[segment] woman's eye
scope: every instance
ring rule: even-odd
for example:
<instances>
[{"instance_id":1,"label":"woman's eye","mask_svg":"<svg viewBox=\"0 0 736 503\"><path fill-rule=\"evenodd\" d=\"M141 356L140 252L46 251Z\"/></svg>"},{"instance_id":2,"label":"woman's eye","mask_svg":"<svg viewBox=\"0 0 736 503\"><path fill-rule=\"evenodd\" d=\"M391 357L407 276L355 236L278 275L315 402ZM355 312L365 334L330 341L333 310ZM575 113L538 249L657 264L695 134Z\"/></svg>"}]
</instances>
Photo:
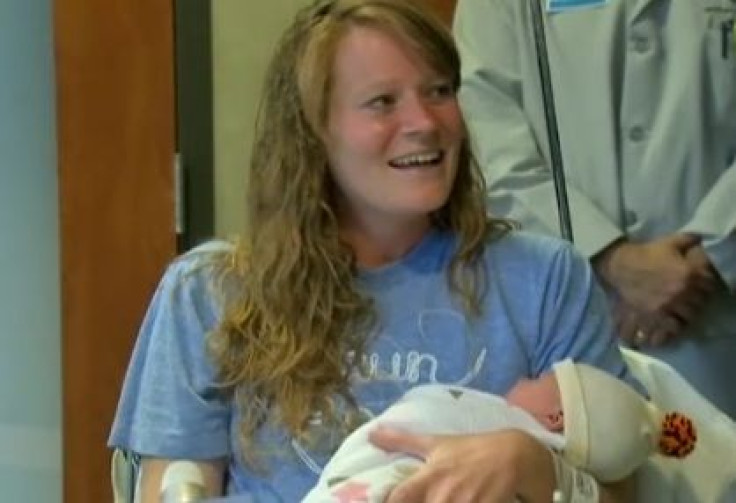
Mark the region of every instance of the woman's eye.
<instances>
[{"instance_id":1,"label":"woman's eye","mask_svg":"<svg viewBox=\"0 0 736 503\"><path fill-rule=\"evenodd\" d=\"M394 105L396 101L394 97L390 95L381 95L372 98L366 102L365 106L368 108L378 110L383 110L389 108Z\"/></svg>"},{"instance_id":2,"label":"woman's eye","mask_svg":"<svg viewBox=\"0 0 736 503\"><path fill-rule=\"evenodd\" d=\"M430 87L429 93L432 98L441 99L455 96L455 87L449 82L441 82Z\"/></svg>"}]
</instances>

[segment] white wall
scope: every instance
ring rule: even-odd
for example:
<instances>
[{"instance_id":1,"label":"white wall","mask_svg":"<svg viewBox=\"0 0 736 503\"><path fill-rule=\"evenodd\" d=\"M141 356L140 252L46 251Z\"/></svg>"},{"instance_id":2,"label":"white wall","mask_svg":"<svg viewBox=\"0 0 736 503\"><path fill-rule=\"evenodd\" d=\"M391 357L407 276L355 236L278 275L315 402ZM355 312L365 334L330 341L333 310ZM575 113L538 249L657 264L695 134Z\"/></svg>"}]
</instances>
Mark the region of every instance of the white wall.
<instances>
[{"instance_id":1,"label":"white wall","mask_svg":"<svg viewBox=\"0 0 736 503\"><path fill-rule=\"evenodd\" d=\"M217 0L212 2L213 62L214 175L215 179L215 234L222 237L239 232L244 225L245 211L245 171L250 153L254 129L255 114L265 72L275 42L300 7L312 0L273 0L263 1Z\"/></svg>"},{"instance_id":2,"label":"white wall","mask_svg":"<svg viewBox=\"0 0 736 503\"><path fill-rule=\"evenodd\" d=\"M61 414L59 261L58 216L51 0L0 0L0 502L60 502L62 498L61 465Z\"/></svg>"}]
</instances>

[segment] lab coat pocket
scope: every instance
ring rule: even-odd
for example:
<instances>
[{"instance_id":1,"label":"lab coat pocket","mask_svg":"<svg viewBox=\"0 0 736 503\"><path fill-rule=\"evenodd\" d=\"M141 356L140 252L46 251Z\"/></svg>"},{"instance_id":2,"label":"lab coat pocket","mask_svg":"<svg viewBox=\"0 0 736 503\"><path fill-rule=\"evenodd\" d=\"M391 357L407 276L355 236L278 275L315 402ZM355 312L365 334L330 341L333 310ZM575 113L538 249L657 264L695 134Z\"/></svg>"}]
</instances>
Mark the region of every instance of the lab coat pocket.
<instances>
[{"instance_id":1,"label":"lab coat pocket","mask_svg":"<svg viewBox=\"0 0 736 503\"><path fill-rule=\"evenodd\" d=\"M733 20L724 19L712 22L708 30L707 53L708 68L702 68L704 72L710 72L710 80L708 92L712 93L713 101L715 105L714 111L719 115L733 118L736 113L736 49L734 45Z\"/></svg>"}]
</instances>

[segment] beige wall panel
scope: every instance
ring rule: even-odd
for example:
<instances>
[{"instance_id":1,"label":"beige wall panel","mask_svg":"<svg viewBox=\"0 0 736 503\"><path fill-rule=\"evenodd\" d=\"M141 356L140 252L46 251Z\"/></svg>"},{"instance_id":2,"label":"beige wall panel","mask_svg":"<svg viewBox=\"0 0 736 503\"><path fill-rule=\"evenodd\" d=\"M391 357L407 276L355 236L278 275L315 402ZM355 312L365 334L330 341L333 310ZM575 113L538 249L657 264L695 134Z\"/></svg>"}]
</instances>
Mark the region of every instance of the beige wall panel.
<instances>
[{"instance_id":1,"label":"beige wall panel","mask_svg":"<svg viewBox=\"0 0 736 503\"><path fill-rule=\"evenodd\" d=\"M310 0L270 0L266 2L238 0L217 0L212 2L213 44L214 171L215 181L215 231L218 236L224 237L240 231L244 225L245 205L245 170L248 160L253 137L255 116L265 70L277 39L300 6L308 4Z\"/></svg>"}]
</instances>

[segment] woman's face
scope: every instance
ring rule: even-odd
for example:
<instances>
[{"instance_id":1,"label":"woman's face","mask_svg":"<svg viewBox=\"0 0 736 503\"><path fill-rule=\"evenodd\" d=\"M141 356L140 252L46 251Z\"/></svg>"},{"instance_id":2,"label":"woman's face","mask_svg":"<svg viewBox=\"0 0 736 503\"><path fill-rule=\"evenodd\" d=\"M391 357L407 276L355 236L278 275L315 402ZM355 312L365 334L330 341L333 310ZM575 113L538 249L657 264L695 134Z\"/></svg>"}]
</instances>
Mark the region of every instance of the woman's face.
<instances>
[{"instance_id":1,"label":"woman's face","mask_svg":"<svg viewBox=\"0 0 736 503\"><path fill-rule=\"evenodd\" d=\"M325 140L332 176L338 189L337 210L342 225L352 227L370 225L373 229L406 224L428 226L430 212L441 208L448 199L456 174L458 158L465 132L452 83L449 77L440 75L391 35L372 27L352 27L338 44L333 70L332 86Z\"/></svg>"}]
</instances>

